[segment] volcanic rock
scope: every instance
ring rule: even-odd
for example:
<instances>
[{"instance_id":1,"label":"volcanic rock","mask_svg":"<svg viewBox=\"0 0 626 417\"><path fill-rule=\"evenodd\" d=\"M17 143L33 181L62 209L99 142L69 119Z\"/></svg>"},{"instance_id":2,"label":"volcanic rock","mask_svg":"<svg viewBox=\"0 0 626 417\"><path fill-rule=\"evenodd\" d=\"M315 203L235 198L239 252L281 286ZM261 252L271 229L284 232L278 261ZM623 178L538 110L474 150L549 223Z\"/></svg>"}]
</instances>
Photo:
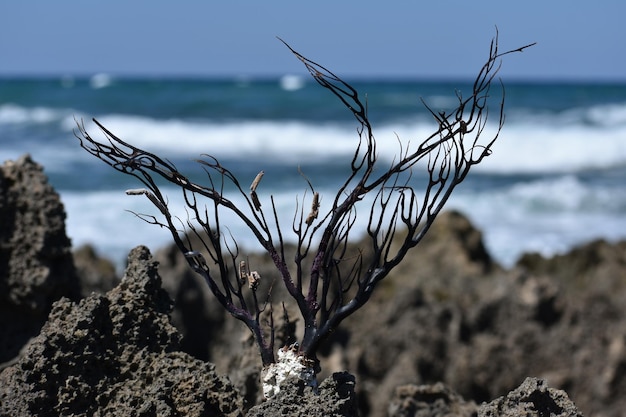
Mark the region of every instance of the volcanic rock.
<instances>
[{"instance_id":1,"label":"volcanic rock","mask_svg":"<svg viewBox=\"0 0 626 417\"><path fill-rule=\"evenodd\" d=\"M527 378L520 387L509 393L505 396L497 399L487 404L481 405L478 411L478 417L516 417L520 416L535 417L542 417L546 416L555 417L582 417L583 415L576 407L565 392L548 387L545 381L534 378Z\"/></svg>"},{"instance_id":2,"label":"volcanic rock","mask_svg":"<svg viewBox=\"0 0 626 417\"><path fill-rule=\"evenodd\" d=\"M80 295L80 286L71 254L71 243L65 232L65 211L58 195L48 181L42 167L26 155L15 161L7 161L0 168L0 364L15 358L28 340L38 334L54 302L63 296L76 301Z\"/></svg>"},{"instance_id":3,"label":"volcanic rock","mask_svg":"<svg viewBox=\"0 0 626 417\"><path fill-rule=\"evenodd\" d=\"M12 417L62 415L91 416L133 415L138 416L205 416L242 416L242 405L237 392L226 378L215 374L214 365L200 361L179 351L179 335L169 321L172 302L161 286L161 280L157 272L157 265L146 247L139 247L130 252L129 264L122 282L106 295L94 294L76 303L65 298L55 303L49 317L40 334L27 346L25 354L16 364L5 369L0 375L0 415Z\"/></svg>"}]
</instances>

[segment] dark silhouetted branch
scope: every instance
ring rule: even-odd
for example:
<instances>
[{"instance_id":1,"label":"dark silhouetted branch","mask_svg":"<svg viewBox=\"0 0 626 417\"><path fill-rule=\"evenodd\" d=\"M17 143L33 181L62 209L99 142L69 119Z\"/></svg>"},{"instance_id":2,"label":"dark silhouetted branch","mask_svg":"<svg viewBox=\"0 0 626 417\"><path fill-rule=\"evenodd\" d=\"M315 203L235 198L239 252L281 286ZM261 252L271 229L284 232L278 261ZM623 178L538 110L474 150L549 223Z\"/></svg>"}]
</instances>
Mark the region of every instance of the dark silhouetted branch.
<instances>
[{"instance_id":1,"label":"dark silhouetted branch","mask_svg":"<svg viewBox=\"0 0 626 417\"><path fill-rule=\"evenodd\" d=\"M488 59L479 72L468 98L457 92L457 107L449 112L437 111L424 104L436 122L436 130L416 146L400 143L400 151L395 160L386 166L377 157L376 142L365 105L354 88L326 68L304 57L285 43L288 48L305 66L317 83L334 94L356 119L359 140L350 162L350 173L326 206L321 205L322 197L304 175L308 188L294 215L292 227L296 240L293 276L285 254L285 243L273 197L269 208L262 204L258 194L264 171L260 171L247 190L237 178L213 156L205 155L198 162L207 176L207 186L195 183L178 171L172 163L122 140L94 120L107 139L103 142L96 141L79 122L77 136L85 150L122 173L136 177L146 188L129 190L128 194L146 196L160 212L162 219L146 215L138 215L147 222L167 228L192 269L203 277L218 302L232 315L245 323L255 337L265 367L274 363L274 328L270 295L263 300L258 299L259 284L270 277L262 277L248 265L233 236L224 233L228 230L222 222L221 213L229 212L245 224L276 267L276 275L298 307L304 324L304 335L296 350L310 366L317 366L317 351L324 339L346 318L363 306L370 298L378 283L386 277L423 238L455 188L466 178L472 167L489 155L504 123L504 92L497 106L496 132L486 138L490 91L504 55L525 50L531 45L500 53L497 35L491 43ZM156 183L158 177L179 188L188 211L188 219L183 222L170 213L167 200ZM357 217L357 208L363 209L368 217L367 233L369 246L352 253L349 245ZM237 205L225 192L227 182L245 203ZM192 235L201 243L199 247L192 247ZM262 318L269 301L268 319ZM413 175L422 170L426 175ZM311 193L307 203L308 189Z\"/></svg>"}]
</instances>

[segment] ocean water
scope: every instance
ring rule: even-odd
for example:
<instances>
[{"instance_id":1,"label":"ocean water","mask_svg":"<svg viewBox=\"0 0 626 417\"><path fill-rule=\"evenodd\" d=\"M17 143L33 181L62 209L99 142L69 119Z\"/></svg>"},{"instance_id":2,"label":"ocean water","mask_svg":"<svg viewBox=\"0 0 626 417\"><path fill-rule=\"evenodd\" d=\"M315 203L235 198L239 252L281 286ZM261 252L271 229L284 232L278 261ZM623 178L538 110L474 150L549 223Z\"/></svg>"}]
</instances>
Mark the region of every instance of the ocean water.
<instances>
[{"instance_id":1,"label":"ocean water","mask_svg":"<svg viewBox=\"0 0 626 417\"><path fill-rule=\"evenodd\" d=\"M299 166L327 202L331 201L337 186L343 182L358 139L354 117L328 92L309 79L294 76L272 79L124 79L101 75L87 78L0 79L0 161L15 159L26 152L44 166L50 181L60 194L67 211L67 228L74 245L93 243L100 252L122 264L129 249L143 243L155 250L171 242L167 231L138 220L130 211L157 214L144 197L127 196L124 190L142 186L134 178L118 173L81 149L74 135L77 120L83 120L92 136L105 139L90 121L93 116L122 139L171 160L183 172L194 171L194 159L205 153L217 157L223 165L235 171L246 186L260 170L266 171L259 191L265 202L273 194L280 218L290 224L297 204L304 198L308 185L298 173ZM613 241L626 238L626 84L523 82L506 81L506 122L492 154L477 166L448 202L447 208L462 210L483 233L488 250L503 266L511 266L522 253L531 251L551 256L598 237ZM435 125L420 100L426 101L434 110L448 109L456 103L455 91L470 92L471 83L460 81L355 80L351 82L367 100L381 162L393 160L399 149L399 142L418 144L432 132ZM223 222L244 247L249 236L241 225L225 216ZM165 187L172 207L185 217L183 205L176 190ZM363 228L367 218L359 217L355 229ZM495 132L495 120L486 127L487 133ZM492 113L495 117L498 101L496 97ZM286 228L285 240L294 239Z\"/></svg>"}]
</instances>

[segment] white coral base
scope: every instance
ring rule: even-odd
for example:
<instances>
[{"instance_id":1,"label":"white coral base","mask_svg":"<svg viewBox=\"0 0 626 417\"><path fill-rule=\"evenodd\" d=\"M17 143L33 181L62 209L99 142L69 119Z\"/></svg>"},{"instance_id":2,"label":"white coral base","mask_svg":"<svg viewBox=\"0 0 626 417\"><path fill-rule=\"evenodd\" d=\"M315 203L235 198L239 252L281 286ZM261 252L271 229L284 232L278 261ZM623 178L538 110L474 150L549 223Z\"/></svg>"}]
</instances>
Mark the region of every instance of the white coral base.
<instances>
[{"instance_id":1,"label":"white coral base","mask_svg":"<svg viewBox=\"0 0 626 417\"><path fill-rule=\"evenodd\" d=\"M306 365L306 361L304 357L297 352L297 348L285 346L277 351L277 361L264 368L261 373L261 378L263 394L266 399L273 398L280 390L281 384L287 379L291 377L295 377L305 382L306 386L311 386L315 391L317 388L317 382L314 369Z\"/></svg>"}]
</instances>

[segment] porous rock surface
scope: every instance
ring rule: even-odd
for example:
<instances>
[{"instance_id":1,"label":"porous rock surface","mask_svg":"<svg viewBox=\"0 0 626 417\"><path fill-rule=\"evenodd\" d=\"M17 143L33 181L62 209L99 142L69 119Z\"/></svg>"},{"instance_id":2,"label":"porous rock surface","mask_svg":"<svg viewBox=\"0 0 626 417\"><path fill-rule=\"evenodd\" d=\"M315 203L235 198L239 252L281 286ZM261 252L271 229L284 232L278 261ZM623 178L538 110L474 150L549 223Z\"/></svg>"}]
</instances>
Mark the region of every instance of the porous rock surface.
<instances>
[{"instance_id":1,"label":"porous rock surface","mask_svg":"<svg viewBox=\"0 0 626 417\"><path fill-rule=\"evenodd\" d=\"M416 385L412 384L399 386L395 389L394 394L388 406L388 417L417 417L440 416L471 417L476 416L478 406L472 401L466 401L458 394L442 383L438 383L431 385Z\"/></svg>"},{"instance_id":2,"label":"porous rock surface","mask_svg":"<svg viewBox=\"0 0 626 417\"><path fill-rule=\"evenodd\" d=\"M346 335L335 341L333 351L341 353L339 363L354 372L358 382L362 414L379 417L386 416L387 406L397 386L405 384L425 385L443 382L466 399L481 403L506 395L530 376L541 378L552 387L566 391L582 413L588 415L621 416L626 406L626 254L623 243L593 242L575 249L571 253L548 259L535 255L508 271L495 264L482 251L478 232L463 215L452 212L440 216L425 239L381 285L366 307L342 323ZM586 266L576 269L564 267L572 264Z\"/></svg>"},{"instance_id":3,"label":"porous rock surface","mask_svg":"<svg viewBox=\"0 0 626 417\"><path fill-rule=\"evenodd\" d=\"M0 415L13 417L63 415L88 416L209 416L242 416L242 406L237 393L227 378L216 375L213 364L203 362L179 351L179 336L168 317L172 303L166 292L161 287L161 280L157 272L157 265L146 247L138 247L129 254L129 264L122 282L106 295L94 294L76 303L65 298L55 303L49 317L40 334L27 347L25 353L16 364L5 369L0 375Z\"/></svg>"},{"instance_id":4,"label":"porous rock surface","mask_svg":"<svg viewBox=\"0 0 626 417\"><path fill-rule=\"evenodd\" d=\"M535 254L525 255L514 268L506 269L494 262L483 244L482 235L463 214L452 211L441 214L425 238L379 286L370 301L361 309L344 321L320 352L324 377L347 369L356 376L359 410L362 416L384 417L397 386L409 384L426 385L443 382L463 398L478 404L503 396L515 389L529 376L541 378L552 387L566 391L584 414L602 413L607 416L621 416L626 404L626 244L598 241L573 249L571 253L548 258ZM191 346L220 367L220 372L229 375L250 404L258 403L258 372L260 368L246 329L218 308L199 277L194 277L176 248L168 247L158 255L178 300L185 300L175 314L182 332L190 336ZM272 277L272 262L263 263L263 258L250 256L250 261L263 277ZM204 326L212 336L204 341L197 338ZM276 300L291 300L275 287Z\"/></svg>"},{"instance_id":5,"label":"porous rock surface","mask_svg":"<svg viewBox=\"0 0 626 417\"><path fill-rule=\"evenodd\" d=\"M355 391L355 377L344 372L331 375L322 382L316 392L310 387L305 387L304 382L293 378L286 381L279 392L269 401L264 402L250 409L246 415L248 417L282 416L305 417L313 416L344 417L353 417L358 416L358 410Z\"/></svg>"},{"instance_id":6,"label":"porous rock surface","mask_svg":"<svg viewBox=\"0 0 626 417\"><path fill-rule=\"evenodd\" d=\"M77 301L80 295L80 286L72 258L70 241L65 230L65 211L58 195L50 184L41 166L26 155L15 161L6 161L0 168L0 369L16 356L29 339L38 334L54 302L63 296Z\"/></svg>"},{"instance_id":7,"label":"porous rock surface","mask_svg":"<svg viewBox=\"0 0 626 417\"><path fill-rule=\"evenodd\" d=\"M527 378L520 386L505 396L499 398L487 404L481 405L478 410L478 417L517 417L521 416L534 417L542 417L546 416L555 417L582 417L583 415L576 407L564 391L548 387L545 381L534 378Z\"/></svg>"},{"instance_id":8,"label":"porous rock surface","mask_svg":"<svg viewBox=\"0 0 626 417\"><path fill-rule=\"evenodd\" d=\"M447 386L441 383L417 386L412 384L398 387L395 391L388 408L388 417L521 417L582 417L582 415L564 391L548 387L546 381L535 378L526 378L521 385L506 395L490 402L479 405L472 401L465 401L462 397Z\"/></svg>"},{"instance_id":9,"label":"porous rock surface","mask_svg":"<svg viewBox=\"0 0 626 417\"><path fill-rule=\"evenodd\" d=\"M534 392L532 399L566 391L585 415L621 416L626 404L626 244L597 241L551 259L529 253L510 271L495 264L483 244L481 235L460 212L442 213L423 242L380 284L370 302L343 323L320 352L323 372L319 396L312 396L297 381L270 401L260 399L259 381L260 361L247 329L223 311L208 292L205 283L191 273L183 256L173 246L159 251L160 275L166 278L163 286L177 304L172 313L170 300L161 288L159 275L147 248L133 250L124 281L107 293L118 281L105 262L100 264L96 253L89 249L76 251L79 275L85 277L83 295L94 293L77 304L80 290L63 225L65 212L38 165L27 157L3 166L0 175L0 213L4 216L0 226L0 320L0 345L11 339L13 344L0 376L0 416L53 415L260 415L287 411L302 415L354 415L355 397L360 416L386 416L393 409L396 415L465 415L476 403L501 401L491 416L527 401L521 392ZM261 255L250 254L250 261L263 277L272 277L273 265ZM19 341L8 330L13 322L32 326ZM509 397L528 375L540 377L525 388ZM38 332L54 301L59 299L40 335L23 345ZM277 345L283 345L288 333L279 329ZM356 375L356 384L351 376L336 372L348 369ZM274 292L279 302L284 296L277 285ZM169 314L185 339L170 324ZM333 401L344 406L331 408Z\"/></svg>"},{"instance_id":10,"label":"porous rock surface","mask_svg":"<svg viewBox=\"0 0 626 417\"><path fill-rule=\"evenodd\" d=\"M76 269L80 280L82 297L88 297L92 292L96 292L104 294L114 288L120 281L114 263L98 254L96 248L88 244L77 248L72 252Z\"/></svg>"}]
</instances>

